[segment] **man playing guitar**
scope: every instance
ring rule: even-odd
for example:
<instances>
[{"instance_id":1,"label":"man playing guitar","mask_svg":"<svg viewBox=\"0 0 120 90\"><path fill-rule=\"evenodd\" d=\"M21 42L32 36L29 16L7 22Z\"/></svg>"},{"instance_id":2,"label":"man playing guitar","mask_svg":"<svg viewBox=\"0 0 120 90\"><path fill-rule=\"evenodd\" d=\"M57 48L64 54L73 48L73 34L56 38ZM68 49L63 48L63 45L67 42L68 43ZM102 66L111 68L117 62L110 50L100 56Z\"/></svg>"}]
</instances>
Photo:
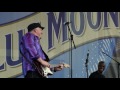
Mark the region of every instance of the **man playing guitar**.
<instances>
[{"instance_id":1,"label":"man playing guitar","mask_svg":"<svg viewBox=\"0 0 120 90\"><path fill-rule=\"evenodd\" d=\"M60 64L56 66L51 68L51 65L50 65L48 56L46 55L42 49L41 45L40 44L40 40L42 36L43 32L41 31L45 28L43 27L42 27L40 23L33 23L31 24L27 27L28 31L29 32L25 34L22 38L20 44L20 49L23 57L22 58L22 65L23 73L25 78L46 78L48 77L43 75L45 73L43 72L45 69L46 66L48 70L49 67L50 70L55 72L58 71L62 70L64 66L63 64ZM39 72L40 69L39 66L41 67L41 71ZM42 73L43 73L43 74L39 74Z\"/></svg>"}]
</instances>

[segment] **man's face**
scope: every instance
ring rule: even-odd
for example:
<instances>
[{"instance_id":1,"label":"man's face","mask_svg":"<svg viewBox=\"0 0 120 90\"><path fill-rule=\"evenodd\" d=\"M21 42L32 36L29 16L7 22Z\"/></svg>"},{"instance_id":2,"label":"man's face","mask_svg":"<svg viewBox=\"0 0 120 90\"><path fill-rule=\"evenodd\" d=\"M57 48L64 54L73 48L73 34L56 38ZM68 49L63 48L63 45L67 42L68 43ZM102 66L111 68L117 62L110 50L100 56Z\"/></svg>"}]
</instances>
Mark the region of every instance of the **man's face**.
<instances>
[{"instance_id":1,"label":"man's face","mask_svg":"<svg viewBox=\"0 0 120 90\"><path fill-rule=\"evenodd\" d=\"M103 63L102 63L98 65L98 70L101 74L103 72L105 68L105 64Z\"/></svg>"},{"instance_id":2,"label":"man's face","mask_svg":"<svg viewBox=\"0 0 120 90\"><path fill-rule=\"evenodd\" d=\"M41 38L43 33L42 29L38 27L38 28L35 29L36 34L40 37L38 38Z\"/></svg>"}]
</instances>

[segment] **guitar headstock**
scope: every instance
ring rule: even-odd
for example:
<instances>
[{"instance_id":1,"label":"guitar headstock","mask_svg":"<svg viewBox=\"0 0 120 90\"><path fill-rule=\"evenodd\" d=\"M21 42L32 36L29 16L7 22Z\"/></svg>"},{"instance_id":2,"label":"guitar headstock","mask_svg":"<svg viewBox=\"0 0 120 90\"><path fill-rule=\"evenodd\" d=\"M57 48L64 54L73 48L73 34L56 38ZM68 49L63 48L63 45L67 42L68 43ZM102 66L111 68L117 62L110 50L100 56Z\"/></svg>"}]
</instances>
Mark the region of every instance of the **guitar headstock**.
<instances>
[{"instance_id":1,"label":"guitar headstock","mask_svg":"<svg viewBox=\"0 0 120 90\"><path fill-rule=\"evenodd\" d=\"M65 63L61 63L59 64L64 66L62 67L69 68L70 66L70 65Z\"/></svg>"},{"instance_id":2,"label":"guitar headstock","mask_svg":"<svg viewBox=\"0 0 120 90\"><path fill-rule=\"evenodd\" d=\"M63 65L65 68L69 68L71 66L69 64L63 63Z\"/></svg>"}]
</instances>

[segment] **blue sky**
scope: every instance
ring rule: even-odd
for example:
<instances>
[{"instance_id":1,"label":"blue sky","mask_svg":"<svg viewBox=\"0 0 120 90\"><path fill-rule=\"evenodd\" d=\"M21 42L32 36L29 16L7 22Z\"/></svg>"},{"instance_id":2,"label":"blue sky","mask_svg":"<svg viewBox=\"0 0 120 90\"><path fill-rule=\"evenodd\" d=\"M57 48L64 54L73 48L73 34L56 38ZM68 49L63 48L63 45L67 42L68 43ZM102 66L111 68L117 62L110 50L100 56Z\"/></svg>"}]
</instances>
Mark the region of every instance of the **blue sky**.
<instances>
[{"instance_id":1,"label":"blue sky","mask_svg":"<svg viewBox=\"0 0 120 90\"><path fill-rule=\"evenodd\" d=\"M0 24L3 24L8 22L13 21L20 18L24 17L33 13L35 12L0 12Z\"/></svg>"}]
</instances>

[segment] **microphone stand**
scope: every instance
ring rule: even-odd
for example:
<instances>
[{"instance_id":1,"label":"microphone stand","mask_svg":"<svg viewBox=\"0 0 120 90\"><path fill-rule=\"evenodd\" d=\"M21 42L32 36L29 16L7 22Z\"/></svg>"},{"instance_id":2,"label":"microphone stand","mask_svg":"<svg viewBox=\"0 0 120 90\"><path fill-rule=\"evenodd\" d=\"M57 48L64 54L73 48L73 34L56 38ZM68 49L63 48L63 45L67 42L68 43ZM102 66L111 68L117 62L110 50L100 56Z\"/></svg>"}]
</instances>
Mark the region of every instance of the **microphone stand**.
<instances>
[{"instance_id":1,"label":"microphone stand","mask_svg":"<svg viewBox=\"0 0 120 90\"><path fill-rule=\"evenodd\" d=\"M104 52L101 52L105 54L116 62L117 62L118 66L118 79L119 77L119 67L120 63L114 59Z\"/></svg>"},{"instance_id":2,"label":"microphone stand","mask_svg":"<svg viewBox=\"0 0 120 90\"><path fill-rule=\"evenodd\" d=\"M87 56L85 64L87 76L88 79L88 59L89 53L87 53Z\"/></svg>"},{"instance_id":3,"label":"microphone stand","mask_svg":"<svg viewBox=\"0 0 120 90\"><path fill-rule=\"evenodd\" d=\"M72 77L72 42L73 44L75 49L76 49L75 42L74 44L73 36L70 30L70 28L68 24L65 24L68 26L68 30L70 34L71 47L70 49L71 53L71 79Z\"/></svg>"}]
</instances>

